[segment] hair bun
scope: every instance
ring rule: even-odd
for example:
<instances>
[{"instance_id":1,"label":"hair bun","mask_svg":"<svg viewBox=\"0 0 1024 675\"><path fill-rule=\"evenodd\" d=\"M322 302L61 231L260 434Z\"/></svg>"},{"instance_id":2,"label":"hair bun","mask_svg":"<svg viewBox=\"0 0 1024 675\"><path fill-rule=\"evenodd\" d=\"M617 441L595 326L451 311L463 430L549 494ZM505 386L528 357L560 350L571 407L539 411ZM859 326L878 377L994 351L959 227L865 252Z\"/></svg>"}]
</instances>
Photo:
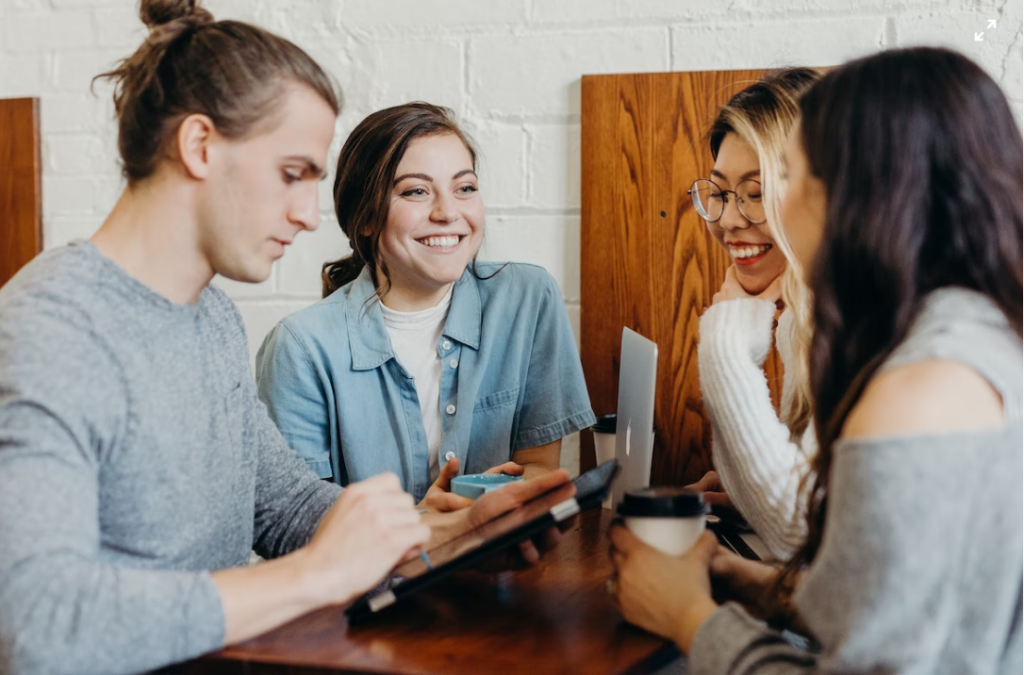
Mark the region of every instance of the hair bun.
<instances>
[{"instance_id":1,"label":"hair bun","mask_svg":"<svg viewBox=\"0 0 1024 675\"><path fill-rule=\"evenodd\" d=\"M139 14L143 23L151 29L177 20L184 19L200 24L210 23L214 20L212 14L200 5L200 0L141 0Z\"/></svg>"}]
</instances>

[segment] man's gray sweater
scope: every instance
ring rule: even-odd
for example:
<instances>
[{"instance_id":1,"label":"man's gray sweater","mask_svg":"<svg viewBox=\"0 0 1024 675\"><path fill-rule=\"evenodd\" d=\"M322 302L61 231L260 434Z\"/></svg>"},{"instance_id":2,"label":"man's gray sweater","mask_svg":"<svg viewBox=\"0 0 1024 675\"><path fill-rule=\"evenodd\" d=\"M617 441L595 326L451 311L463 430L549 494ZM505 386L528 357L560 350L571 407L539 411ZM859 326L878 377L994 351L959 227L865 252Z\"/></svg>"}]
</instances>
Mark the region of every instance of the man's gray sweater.
<instances>
[{"instance_id":1,"label":"man's gray sweater","mask_svg":"<svg viewBox=\"0 0 1024 675\"><path fill-rule=\"evenodd\" d=\"M257 397L250 370L245 330L236 307L222 291L207 286L196 305L175 305L133 279L86 241L41 254L0 291L0 673L134 673L183 660L223 646L225 625L219 596L209 571L246 564L251 548L266 558L282 555L305 544L340 490L320 480L285 444Z\"/></svg>"}]
</instances>

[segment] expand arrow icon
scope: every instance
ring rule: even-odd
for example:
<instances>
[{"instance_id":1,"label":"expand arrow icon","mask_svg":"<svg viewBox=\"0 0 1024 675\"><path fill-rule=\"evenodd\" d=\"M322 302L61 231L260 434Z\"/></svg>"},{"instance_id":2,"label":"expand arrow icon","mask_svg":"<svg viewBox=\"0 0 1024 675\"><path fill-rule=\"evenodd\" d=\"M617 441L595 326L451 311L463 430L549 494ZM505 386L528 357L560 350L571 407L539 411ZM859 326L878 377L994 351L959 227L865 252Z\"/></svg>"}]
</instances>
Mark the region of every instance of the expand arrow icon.
<instances>
[{"instance_id":1,"label":"expand arrow icon","mask_svg":"<svg viewBox=\"0 0 1024 675\"><path fill-rule=\"evenodd\" d=\"M993 28L993 29L997 27L997 21L993 19L989 19L987 24L987 28Z\"/></svg>"},{"instance_id":2,"label":"expand arrow icon","mask_svg":"<svg viewBox=\"0 0 1024 675\"><path fill-rule=\"evenodd\" d=\"M974 36L974 40L977 41L983 41L983 38L984 32L976 32Z\"/></svg>"}]
</instances>

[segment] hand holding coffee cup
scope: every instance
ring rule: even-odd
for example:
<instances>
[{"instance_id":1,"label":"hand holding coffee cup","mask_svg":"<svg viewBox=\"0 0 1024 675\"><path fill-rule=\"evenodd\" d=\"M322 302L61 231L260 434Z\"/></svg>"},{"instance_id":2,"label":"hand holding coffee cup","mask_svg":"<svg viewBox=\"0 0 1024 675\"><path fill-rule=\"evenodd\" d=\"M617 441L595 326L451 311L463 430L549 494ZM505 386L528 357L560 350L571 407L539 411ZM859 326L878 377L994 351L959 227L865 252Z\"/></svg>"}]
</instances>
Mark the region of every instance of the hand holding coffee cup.
<instances>
[{"instance_id":1,"label":"hand holding coffee cup","mask_svg":"<svg viewBox=\"0 0 1024 675\"><path fill-rule=\"evenodd\" d=\"M649 487L626 492L618 509L618 515L623 518L626 527L636 536L647 544L669 555L680 556L688 552L705 530L707 506L701 494L683 487Z\"/></svg>"}]
</instances>

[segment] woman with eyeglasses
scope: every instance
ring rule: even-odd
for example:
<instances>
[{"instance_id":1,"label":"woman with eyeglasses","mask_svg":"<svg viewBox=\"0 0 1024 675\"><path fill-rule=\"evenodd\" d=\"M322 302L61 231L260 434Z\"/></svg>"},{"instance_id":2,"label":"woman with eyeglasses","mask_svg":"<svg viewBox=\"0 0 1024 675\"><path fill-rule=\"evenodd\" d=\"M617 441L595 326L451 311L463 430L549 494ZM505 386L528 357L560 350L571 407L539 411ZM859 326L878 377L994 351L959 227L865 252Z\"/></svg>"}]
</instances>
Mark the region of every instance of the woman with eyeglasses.
<instances>
[{"instance_id":1,"label":"woman with eyeglasses","mask_svg":"<svg viewBox=\"0 0 1024 675\"><path fill-rule=\"evenodd\" d=\"M802 542L806 533L798 486L816 447L811 429L805 347L809 341L806 290L796 274L784 237L777 231L781 163L786 137L797 116L797 97L820 77L816 71L804 67L775 71L735 95L721 110L709 132L710 149L715 162L709 178L695 181L690 191L695 209L733 261L722 287L701 319L698 358L703 401L712 423L714 470L695 485L712 505L731 505L749 522L774 557L785 560ZM779 318L776 339L785 372L779 414L773 407L762 366L771 348L773 325L783 296L786 308Z\"/></svg>"},{"instance_id":2,"label":"woman with eyeglasses","mask_svg":"<svg viewBox=\"0 0 1024 675\"><path fill-rule=\"evenodd\" d=\"M683 557L670 557L645 545L623 527L612 527L612 558L618 577L611 587L627 620L674 640L688 656L687 672L785 675L843 673L1015 674L1022 672L1022 403L1022 191L1022 135L1003 91L980 67L962 55L940 48L889 50L834 69L800 99L800 119L786 150L787 187L781 222L813 293L814 329L810 358L818 450L808 500L808 541L782 571L726 553L708 533ZM797 626L818 643L816 650L796 648L764 621L767 609L781 625ZM773 609L758 602L771 588L793 588L791 600ZM715 590L745 602L718 606L711 593L711 578L724 583Z\"/></svg>"}]
</instances>

